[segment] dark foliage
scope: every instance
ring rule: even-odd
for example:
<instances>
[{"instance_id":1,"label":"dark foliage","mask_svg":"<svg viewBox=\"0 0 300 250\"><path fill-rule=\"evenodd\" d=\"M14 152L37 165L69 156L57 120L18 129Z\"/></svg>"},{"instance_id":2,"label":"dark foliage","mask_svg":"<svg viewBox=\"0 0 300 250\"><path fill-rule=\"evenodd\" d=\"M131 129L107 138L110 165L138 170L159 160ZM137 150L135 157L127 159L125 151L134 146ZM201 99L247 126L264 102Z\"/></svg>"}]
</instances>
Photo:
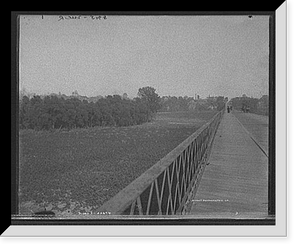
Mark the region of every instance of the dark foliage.
<instances>
[{"instance_id":1,"label":"dark foliage","mask_svg":"<svg viewBox=\"0 0 300 250\"><path fill-rule=\"evenodd\" d=\"M257 113L255 114L268 115L269 113L269 97L266 95L262 96L260 99L256 98L248 97L245 95L241 96L243 97L236 97L230 100L234 109L243 111L244 112Z\"/></svg>"},{"instance_id":2,"label":"dark foliage","mask_svg":"<svg viewBox=\"0 0 300 250\"><path fill-rule=\"evenodd\" d=\"M67 99L52 95L43 97L43 98L37 95L30 98L25 96L20 100L19 113L19 124L21 129L49 130L52 129L63 129L82 128L98 126L128 126L141 124L150 121L153 116L157 111L157 103L160 97L155 93L155 89L150 88L150 98L146 98L144 95L133 99L123 98L118 95L109 96L99 99L96 103L85 100L81 100L75 97Z\"/></svg>"},{"instance_id":3,"label":"dark foliage","mask_svg":"<svg viewBox=\"0 0 300 250\"><path fill-rule=\"evenodd\" d=\"M224 97L222 96L208 97L205 99L196 98L185 96L184 97L180 96L179 97L173 96L164 96L160 98L160 111L165 112L170 112L191 111L199 111L218 110L218 111L223 109L226 101Z\"/></svg>"}]
</instances>

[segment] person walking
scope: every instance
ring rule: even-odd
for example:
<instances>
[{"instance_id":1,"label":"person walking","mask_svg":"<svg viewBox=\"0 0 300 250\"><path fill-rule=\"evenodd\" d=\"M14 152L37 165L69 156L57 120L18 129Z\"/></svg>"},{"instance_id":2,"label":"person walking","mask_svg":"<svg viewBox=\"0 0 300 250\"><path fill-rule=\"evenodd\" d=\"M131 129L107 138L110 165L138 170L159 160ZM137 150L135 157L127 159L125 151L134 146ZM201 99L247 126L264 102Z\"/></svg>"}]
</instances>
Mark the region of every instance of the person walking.
<instances>
[{"instance_id":1,"label":"person walking","mask_svg":"<svg viewBox=\"0 0 300 250\"><path fill-rule=\"evenodd\" d=\"M227 105L227 112L230 113L230 106Z\"/></svg>"}]
</instances>

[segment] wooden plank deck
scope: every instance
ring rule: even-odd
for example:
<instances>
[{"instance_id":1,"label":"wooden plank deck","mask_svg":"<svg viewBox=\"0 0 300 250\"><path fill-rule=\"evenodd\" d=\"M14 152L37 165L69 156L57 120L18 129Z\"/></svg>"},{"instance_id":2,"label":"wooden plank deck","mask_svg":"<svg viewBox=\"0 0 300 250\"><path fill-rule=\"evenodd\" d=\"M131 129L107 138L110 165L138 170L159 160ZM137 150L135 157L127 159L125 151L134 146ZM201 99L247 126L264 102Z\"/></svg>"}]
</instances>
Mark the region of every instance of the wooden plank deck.
<instances>
[{"instance_id":1,"label":"wooden plank deck","mask_svg":"<svg viewBox=\"0 0 300 250\"><path fill-rule=\"evenodd\" d=\"M234 114L242 124L245 128L250 134L252 138L256 141L266 154L268 155L268 151L269 147L268 143L269 143L268 137L269 127L269 118L266 116L259 115L250 113L245 113L236 111L235 110L233 114Z\"/></svg>"},{"instance_id":2,"label":"wooden plank deck","mask_svg":"<svg viewBox=\"0 0 300 250\"><path fill-rule=\"evenodd\" d=\"M251 134L236 117L233 113L225 113L215 137L209 161L209 165L207 165L192 203L190 215L201 215L205 217L210 215L221 217L241 217L254 218L268 215L268 157L264 152L265 144L261 147L251 138ZM251 119L251 123L259 123L260 119ZM268 137L267 133L264 138Z\"/></svg>"}]
</instances>

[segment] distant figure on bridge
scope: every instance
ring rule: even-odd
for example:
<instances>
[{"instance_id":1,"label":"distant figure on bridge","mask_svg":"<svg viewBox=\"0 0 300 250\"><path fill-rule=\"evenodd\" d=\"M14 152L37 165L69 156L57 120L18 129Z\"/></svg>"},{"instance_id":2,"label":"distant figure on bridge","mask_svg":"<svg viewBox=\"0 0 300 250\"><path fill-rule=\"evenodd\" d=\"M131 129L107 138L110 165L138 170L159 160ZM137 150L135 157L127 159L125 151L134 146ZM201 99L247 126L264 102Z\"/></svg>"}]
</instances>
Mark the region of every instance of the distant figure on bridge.
<instances>
[{"instance_id":1,"label":"distant figure on bridge","mask_svg":"<svg viewBox=\"0 0 300 250\"><path fill-rule=\"evenodd\" d=\"M227 112L230 113L230 106L227 106Z\"/></svg>"}]
</instances>

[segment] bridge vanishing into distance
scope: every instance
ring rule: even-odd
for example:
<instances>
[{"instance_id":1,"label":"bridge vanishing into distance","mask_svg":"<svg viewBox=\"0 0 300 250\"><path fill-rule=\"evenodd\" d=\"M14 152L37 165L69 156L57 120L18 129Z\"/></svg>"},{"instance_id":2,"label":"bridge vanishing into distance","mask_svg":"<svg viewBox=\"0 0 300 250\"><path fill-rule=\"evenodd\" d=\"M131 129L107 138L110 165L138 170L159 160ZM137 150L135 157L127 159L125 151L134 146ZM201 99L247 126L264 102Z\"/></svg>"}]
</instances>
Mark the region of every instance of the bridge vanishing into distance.
<instances>
[{"instance_id":1,"label":"bridge vanishing into distance","mask_svg":"<svg viewBox=\"0 0 300 250\"><path fill-rule=\"evenodd\" d=\"M236 216L240 214L244 216L254 217L259 215L265 217L268 213L268 119L255 114L234 112L232 113L225 113L216 134L208 164L204 172L196 193L193 199L191 200L192 204L190 214L205 214L210 217L231 216Z\"/></svg>"},{"instance_id":2,"label":"bridge vanishing into distance","mask_svg":"<svg viewBox=\"0 0 300 250\"><path fill-rule=\"evenodd\" d=\"M268 171L269 163L268 142L269 126L267 117L249 113L244 113L234 110L229 113L224 109L217 114L208 122L143 174L99 208L99 213L114 215L169 217L181 215L190 218L270 218L269 208Z\"/></svg>"}]
</instances>

